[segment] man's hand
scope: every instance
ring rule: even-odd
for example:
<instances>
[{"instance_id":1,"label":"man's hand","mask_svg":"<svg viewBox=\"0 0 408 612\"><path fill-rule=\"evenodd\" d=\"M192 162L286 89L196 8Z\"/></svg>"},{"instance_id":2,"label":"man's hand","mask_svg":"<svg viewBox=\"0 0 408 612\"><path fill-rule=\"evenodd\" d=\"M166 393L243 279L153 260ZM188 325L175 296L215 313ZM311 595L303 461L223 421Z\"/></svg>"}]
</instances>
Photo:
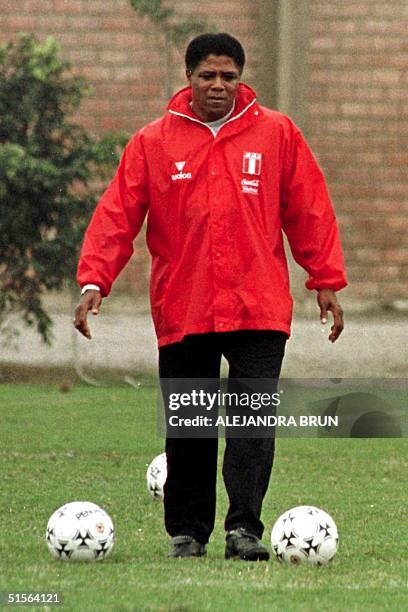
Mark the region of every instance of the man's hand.
<instances>
[{"instance_id":1,"label":"man's hand","mask_svg":"<svg viewBox=\"0 0 408 612\"><path fill-rule=\"evenodd\" d=\"M342 309L333 290L329 289L322 289L318 291L317 297L317 301L320 308L320 316L322 325L327 323L327 315L328 311L331 311L333 315L334 323L331 328L331 332L329 336L329 340L334 343L340 335L344 328L343 313Z\"/></svg>"},{"instance_id":2,"label":"man's hand","mask_svg":"<svg viewBox=\"0 0 408 612\"><path fill-rule=\"evenodd\" d=\"M90 329L87 320L87 315L90 310L92 314L97 315L102 301L101 293L98 290L88 289L81 297L80 301L75 310L75 317L74 324L75 328L87 338L91 339Z\"/></svg>"}]
</instances>

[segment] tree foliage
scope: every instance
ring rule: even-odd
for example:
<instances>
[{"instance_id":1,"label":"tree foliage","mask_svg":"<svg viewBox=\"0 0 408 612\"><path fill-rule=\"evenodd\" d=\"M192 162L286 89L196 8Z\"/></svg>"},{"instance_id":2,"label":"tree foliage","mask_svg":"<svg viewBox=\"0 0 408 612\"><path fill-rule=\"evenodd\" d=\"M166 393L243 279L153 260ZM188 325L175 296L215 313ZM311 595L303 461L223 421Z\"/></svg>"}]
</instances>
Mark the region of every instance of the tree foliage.
<instances>
[{"instance_id":1,"label":"tree foliage","mask_svg":"<svg viewBox=\"0 0 408 612\"><path fill-rule=\"evenodd\" d=\"M174 57L173 53L174 49L184 44L189 37L196 35L205 31L211 31L212 27L205 21L192 17L180 17L175 9L169 6L165 0L130 0L130 4L138 15L143 18L148 18L161 32L163 36L165 45L164 50L165 82L165 91L167 99L173 95L175 75L174 72Z\"/></svg>"},{"instance_id":2,"label":"tree foliage","mask_svg":"<svg viewBox=\"0 0 408 612\"><path fill-rule=\"evenodd\" d=\"M174 8L167 6L164 0L130 0L131 5L139 16L143 17L147 17L157 26L162 30L165 35L168 42L177 46L183 44L188 37L210 29L206 21L190 17L180 18Z\"/></svg>"},{"instance_id":3,"label":"tree foliage","mask_svg":"<svg viewBox=\"0 0 408 612\"><path fill-rule=\"evenodd\" d=\"M40 44L32 35L22 35L16 43L9 43L0 47L0 324L5 327L11 315L20 314L27 325L35 325L44 341L50 342L52 321L43 306L43 296L47 290L63 288L65 281L74 279L78 251L84 230L95 204L98 193L98 178L105 177L109 166L118 162L119 144L124 144L124 135L110 135L99 141L70 119L88 90L84 80L70 73L70 65L60 58L60 48L52 37Z\"/></svg>"}]
</instances>

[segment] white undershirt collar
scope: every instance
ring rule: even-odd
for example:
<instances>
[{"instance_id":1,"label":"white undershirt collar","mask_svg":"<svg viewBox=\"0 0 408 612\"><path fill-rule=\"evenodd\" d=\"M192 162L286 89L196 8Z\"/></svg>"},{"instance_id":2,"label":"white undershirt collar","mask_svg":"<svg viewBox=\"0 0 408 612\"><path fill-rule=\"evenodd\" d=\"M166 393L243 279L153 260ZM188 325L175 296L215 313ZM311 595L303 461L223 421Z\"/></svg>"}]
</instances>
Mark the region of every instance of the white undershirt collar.
<instances>
[{"instance_id":1,"label":"white undershirt collar","mask_svg":"<svg viewBox=\"0 0 408 612\"><path fill-rule=\"evenodd\" d=\"M209 122L202 122L209 127L214 135L215 137L218 132L221 126L230 118L233 113L235 109L235 99L234 101L231 110L223 117L215 121ZM190 102L190 106L192 106L192 102Z\"/></svg>"}]
</instances>

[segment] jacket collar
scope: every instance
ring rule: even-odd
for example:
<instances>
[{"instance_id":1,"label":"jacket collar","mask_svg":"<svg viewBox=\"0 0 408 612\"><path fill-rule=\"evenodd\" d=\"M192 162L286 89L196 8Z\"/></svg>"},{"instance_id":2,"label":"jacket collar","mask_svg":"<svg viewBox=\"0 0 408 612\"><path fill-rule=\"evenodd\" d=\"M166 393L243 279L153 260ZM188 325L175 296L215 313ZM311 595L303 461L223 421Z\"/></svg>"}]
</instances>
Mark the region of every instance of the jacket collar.
<instances>
[{"instance_id":1,"label":"jacket collar","mask_svg":"<svg viewBox=\"0 0 408 612\"><path fill-rule=\"evenodd\" d=\"M192 95L190 85L177 92L170 100L167 107L169 113L183 117L203 125L207 125L197 117L193 112L191 108ZM243 116L251 108L256 108L259 115L260 109L256 100L256 94L249 86L244 83L240 83L235 101L235 108L230 118L226 121L225 125Z\"/></svg>"}]
</instances>

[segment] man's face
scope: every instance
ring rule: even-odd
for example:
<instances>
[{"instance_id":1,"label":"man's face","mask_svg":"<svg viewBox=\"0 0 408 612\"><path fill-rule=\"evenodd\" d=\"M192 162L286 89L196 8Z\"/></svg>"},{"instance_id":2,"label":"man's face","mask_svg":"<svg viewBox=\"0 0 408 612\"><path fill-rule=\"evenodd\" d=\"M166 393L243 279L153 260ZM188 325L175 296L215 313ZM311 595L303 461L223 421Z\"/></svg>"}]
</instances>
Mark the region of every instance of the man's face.
<instances>
[{"instance_id":1,"label":"man's face","mask_svg":"<svg viewBox=\"0 0 408 612\"><path fill-rule=\"evenodd\" d=\"M215 121L226 115L231 110L237 91L240 80L240 70L233 59L225 55L218 56L211 54L197 66L193 72L186 71L187 78L192 88L192 109L197 116L204 122Z\"/></svg>"}]
</instances>

